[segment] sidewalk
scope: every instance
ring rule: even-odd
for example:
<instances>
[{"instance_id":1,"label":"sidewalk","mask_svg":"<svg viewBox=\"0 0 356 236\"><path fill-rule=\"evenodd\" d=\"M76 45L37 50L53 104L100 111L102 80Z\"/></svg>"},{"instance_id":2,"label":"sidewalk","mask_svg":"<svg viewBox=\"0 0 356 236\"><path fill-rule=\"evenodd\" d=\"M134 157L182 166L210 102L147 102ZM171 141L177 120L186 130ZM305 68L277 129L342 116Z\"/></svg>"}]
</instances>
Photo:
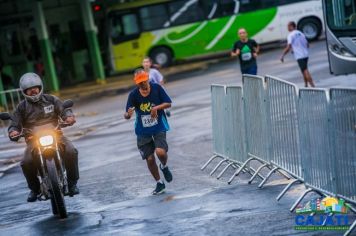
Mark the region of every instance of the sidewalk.
<instances>
[{"instance_id":1,"label":"sidewalk","mask_svg":"<svg viewBox=\"0 0 356 236\"><path fill-rule=\"evenodd\" d=\"M84 83L73 86L73 87L61 89L59 97L64 100L65 99L71 99L77 102L84 100L89 100L94 99L98 97L105 96L127 92L135 87L132 74L126 74L122 75L106 78L106 84L99 84L94 81L92 82ZM203 62L199 62L189 63L181 65L176 65L172 67L160 69L162 73L166 81L178 80L183 77L175 76L183 73L207 68L208 64L213 63L217 63L220 59L215 59L211 60L207 60Z\"/></svg>"}]
</instances>

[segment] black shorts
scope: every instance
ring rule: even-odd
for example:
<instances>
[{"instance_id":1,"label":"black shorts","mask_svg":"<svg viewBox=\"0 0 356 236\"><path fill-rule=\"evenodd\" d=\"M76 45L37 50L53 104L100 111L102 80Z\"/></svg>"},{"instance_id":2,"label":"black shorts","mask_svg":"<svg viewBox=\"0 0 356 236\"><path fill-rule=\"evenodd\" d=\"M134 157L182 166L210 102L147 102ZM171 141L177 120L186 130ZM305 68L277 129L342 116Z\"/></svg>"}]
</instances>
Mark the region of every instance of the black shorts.
<instances>
[{"instance_id":1,"label":"black shorts","mask_svg":"<svg viewBox=\"0 0 356 236\"><path fill-rule=\"evenodd\" d=\"M137 146L141 155L143 160L147 159L150 155L154 154L156 148L160 148L166 150L164 151L168 152L168 145L166 139L166 132L160 132L156 134L149 136L143 135L141 136L137 136Z\"/></svg>"},{"instance_id":2,"label":"black shorts","mask_svg":"<svg viewBox=\"0 0 356 236\"><path fill-rule=\"evenodd\" d=\"M308 70L308 57L306 58L298 59L297 61L300 68L303 73L307 68Z\"/></svg>"}]
</instances>

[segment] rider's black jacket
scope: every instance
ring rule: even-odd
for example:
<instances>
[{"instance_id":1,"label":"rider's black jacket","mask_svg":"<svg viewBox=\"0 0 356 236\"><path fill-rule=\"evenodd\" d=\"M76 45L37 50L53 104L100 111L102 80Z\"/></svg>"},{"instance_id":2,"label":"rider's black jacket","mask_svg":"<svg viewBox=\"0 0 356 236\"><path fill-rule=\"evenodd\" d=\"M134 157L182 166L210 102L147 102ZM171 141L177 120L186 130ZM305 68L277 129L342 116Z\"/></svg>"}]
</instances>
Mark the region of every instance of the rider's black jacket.
<instances>
[{"instance_id":1,"label":"rider's black jacket","mask_svg":"<svg viewBox=\"0 0 356 236\"><path fill-rule=\"evenodd\" d=\"M38 102L33 103L26 100L21 101L13 115L13 119L9 127L8 132L15 131L21 132L22 128L32 129L33 127L45 124L51 123L56 126L58 123L58 119L60 116L63 120L69 116L73 116L72 109L67 109L63 110L62 103L60 99L52 95L47 94L43 94Z\"/></svg>"}]
</instances>

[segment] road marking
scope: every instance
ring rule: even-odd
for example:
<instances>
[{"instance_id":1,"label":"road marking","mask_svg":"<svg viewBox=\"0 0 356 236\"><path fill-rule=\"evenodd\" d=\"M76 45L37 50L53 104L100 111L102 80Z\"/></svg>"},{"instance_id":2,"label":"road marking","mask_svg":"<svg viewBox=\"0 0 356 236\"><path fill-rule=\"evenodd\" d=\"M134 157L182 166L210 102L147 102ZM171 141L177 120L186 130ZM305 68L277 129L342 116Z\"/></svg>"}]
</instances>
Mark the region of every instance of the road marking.
<instances>
[{"instance_id":1,"label":"road marking","mask_svg":"<svg viewBox=\"0 0 356 236\"><path fill-rule=\"evenodd\" d=\"M1 150L0 149L0 154L1 154L0 156L4 155L8 154L19 153L24 151L26 149L24 148L17 148L17 149Z\"/></svg>"}]
</instances>

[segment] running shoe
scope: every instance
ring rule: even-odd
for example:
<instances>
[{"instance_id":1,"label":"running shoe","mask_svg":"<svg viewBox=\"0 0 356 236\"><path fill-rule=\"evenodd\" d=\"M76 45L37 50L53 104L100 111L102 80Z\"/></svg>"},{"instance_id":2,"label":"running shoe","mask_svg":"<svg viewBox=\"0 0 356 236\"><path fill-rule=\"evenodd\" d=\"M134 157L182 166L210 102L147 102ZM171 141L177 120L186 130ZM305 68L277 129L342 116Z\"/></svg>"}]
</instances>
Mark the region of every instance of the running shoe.
<instances>
[{"instance_id":1,"label":"running shoe","mask_svg":"<svg viewBox=\"0 0 356 236\"><path fill-rule=\"evenodd\" d=\"M165 184L163 183L157 183L155 190L151 193L154 195L158 195L161 194L165 192Z\"/></svg>"},{"instance_id":2,"label":"running shoe","mask_svg":"<svg viewBox=\"0 0 356 236\"><path fill-rule=\"evenodd\" d=\"M160 168L164 175L164 177L167 182L171 182L173 178L172 174L168 167L168 166L164 168L163 169L161 164L160 163Z\"/></svg>"}]
</instances>

